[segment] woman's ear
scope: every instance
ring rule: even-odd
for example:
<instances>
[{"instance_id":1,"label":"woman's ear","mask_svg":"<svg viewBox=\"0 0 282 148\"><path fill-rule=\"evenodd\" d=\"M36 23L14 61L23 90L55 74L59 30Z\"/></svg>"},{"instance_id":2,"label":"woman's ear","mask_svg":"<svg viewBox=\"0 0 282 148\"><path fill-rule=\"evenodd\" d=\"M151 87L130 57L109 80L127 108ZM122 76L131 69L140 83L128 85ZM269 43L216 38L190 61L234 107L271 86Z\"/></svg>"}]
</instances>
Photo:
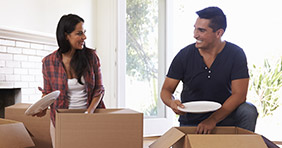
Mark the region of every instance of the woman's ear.
<instances>
[{"instance_id":1,"label":"woman's ear","mask_svg":"<svg viewBox=\"0 0 282 148\"><path fill-rule=\"evenodd\" d=\"M65 35L65 39L68 40L70 40L68 38L68 34L66 32Z\"/></svg>"}]
</instances>

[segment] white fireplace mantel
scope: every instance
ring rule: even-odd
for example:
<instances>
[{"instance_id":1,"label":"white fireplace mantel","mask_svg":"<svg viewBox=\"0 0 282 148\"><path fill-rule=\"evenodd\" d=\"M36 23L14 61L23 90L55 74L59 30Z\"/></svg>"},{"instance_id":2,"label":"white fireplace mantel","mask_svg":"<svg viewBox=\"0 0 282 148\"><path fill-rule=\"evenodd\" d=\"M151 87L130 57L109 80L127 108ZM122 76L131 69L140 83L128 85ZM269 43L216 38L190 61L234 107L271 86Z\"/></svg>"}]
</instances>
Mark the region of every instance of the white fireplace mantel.
<instances>
[{"instance_id":1,"label":"white fireplace mantel","mask_svg":"<svg viewBox=\"0 0 282 148\"><path fill-rule=\"evenodd\" d=\"M50 33L45 33L33 31L20 29L12 28L1 26L0 27L0 38L5 39L15 40L29 42L38 43L48 45L52 45L56 46L57 44L56 40L55 35L49 34Z\"/></svg>"}]
</instances>

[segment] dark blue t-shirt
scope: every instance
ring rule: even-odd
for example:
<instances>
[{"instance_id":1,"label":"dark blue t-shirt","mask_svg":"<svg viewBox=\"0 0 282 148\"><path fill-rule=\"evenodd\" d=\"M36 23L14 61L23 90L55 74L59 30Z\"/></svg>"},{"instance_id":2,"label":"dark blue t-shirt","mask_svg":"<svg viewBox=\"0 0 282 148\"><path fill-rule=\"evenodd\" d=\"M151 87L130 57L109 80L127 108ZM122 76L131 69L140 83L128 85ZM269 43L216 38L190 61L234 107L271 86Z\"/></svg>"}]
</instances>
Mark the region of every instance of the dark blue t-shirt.
<instances>
[{"instance_id":1,"label":"dark blue t-shirt","mask_svg":"<svg viewBox=\"0 0 282 148\"><path fill-rule=\"evenodd\" d=\"M181 99L182 103L193 101L214 101L223 104L228 97L231 96L231 81L237 79L245 78L249 78L247 63L246 57L244 52L241 48L236 45L226 41L226 44L222 51L218 54L216 58L209 69L204 62L203 58L200 54L198 49L195 47L195 43L188 46L184 48L176 55L171 64L168 72L167 77L183 81L183 89L181 93ZM196 114L192 114L188 113L179 117L179 122L185 124L197 124L208 117L212 113Z\"/></svg>"}]
</instances>

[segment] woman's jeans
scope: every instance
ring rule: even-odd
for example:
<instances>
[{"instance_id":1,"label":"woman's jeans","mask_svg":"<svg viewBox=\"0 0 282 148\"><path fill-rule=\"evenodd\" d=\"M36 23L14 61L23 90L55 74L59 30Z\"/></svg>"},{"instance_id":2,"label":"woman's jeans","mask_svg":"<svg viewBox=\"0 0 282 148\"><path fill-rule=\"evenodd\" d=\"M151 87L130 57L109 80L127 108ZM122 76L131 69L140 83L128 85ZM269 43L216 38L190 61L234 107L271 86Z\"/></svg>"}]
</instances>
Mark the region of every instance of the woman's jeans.
<instances>
[{"instance_id":1,"label":"woman's jeans","mask_svg":"<svg viewBox=\"0 0 282 148\"><path fill-rule=\"evenodd\" d=\"M244 102L246 103L243 103L235 110L228 116L223 120L216 125L219 126L235 126L255 132L256 121L258 116L258 113L256 107L252 104L248 102ZM180 126L198 126L196 125L186 125L180 124Z\"/></svg>"}]
</instances>

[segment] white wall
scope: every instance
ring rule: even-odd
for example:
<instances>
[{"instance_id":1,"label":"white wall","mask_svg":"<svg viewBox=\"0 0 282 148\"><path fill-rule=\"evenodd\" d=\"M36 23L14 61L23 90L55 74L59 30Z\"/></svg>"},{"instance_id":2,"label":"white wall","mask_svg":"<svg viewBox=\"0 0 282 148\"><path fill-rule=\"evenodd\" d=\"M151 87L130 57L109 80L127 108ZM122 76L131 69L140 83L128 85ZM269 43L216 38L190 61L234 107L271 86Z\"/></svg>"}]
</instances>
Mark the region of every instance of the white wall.
<instances>
[{"instance_id":1,"label":"white wall","mask_svg":"<svg viewBox=\"0 0 282 148\"><path fill-rule=\"evenodd\" d=\"M0 16L1 20L0 23L0 27L3 27L13 29L22 30L30 32L35 32L49 34L55 36L56 27L59 20L62 15L72 13L76 14L82 17L85 21L85 27L87 31L87 35L88 37L87 41L87 45L91 47L95 47L94 40L95 40L94 31L96 27L94 19L93 19L96 14L95 8L93 9L95 1L91 0L84 0L80 1L72 0L0 0Z\"/></svg>"},{"instance_id":2,"label":"white wall","mask_svg":"<svg viewBox=\"0 0 282 148\"><path fill-rule=\"evenodd\" d=\"M103 76L103 80L105 87L105 97L104 99L107 107L117 107L117 82L118 78L117 65L117 17L117 1L115 0L97 0L96 6L97 12L97 19L96 17L97 27L96 34L97 36L96 41L98 54L100 57Z\"/></svg>"},{"instance_id":3,"label":"white wall","mask_svg":"<svg viewBox=\"0 0 282 148\"><path fill-rule=\"evenodd\" d=\"M98 55L100 58L102 66L103 80L106 90L106 94L104 98L107 107L117 107L117 98L116 100L117 93L116 89L117 81L116 54L117 26L116 28L117 16L117 4L116 0L79 0L81 1L73 0L0 0L0 28L5 28L41 34L45 34L51 36L55 36L56 27L59 20L62 15L72 13L76 14L82 17L85 21L85 26L87 38L86 43L88 47L97 48Z\"/></svg>"}]
</instances>

